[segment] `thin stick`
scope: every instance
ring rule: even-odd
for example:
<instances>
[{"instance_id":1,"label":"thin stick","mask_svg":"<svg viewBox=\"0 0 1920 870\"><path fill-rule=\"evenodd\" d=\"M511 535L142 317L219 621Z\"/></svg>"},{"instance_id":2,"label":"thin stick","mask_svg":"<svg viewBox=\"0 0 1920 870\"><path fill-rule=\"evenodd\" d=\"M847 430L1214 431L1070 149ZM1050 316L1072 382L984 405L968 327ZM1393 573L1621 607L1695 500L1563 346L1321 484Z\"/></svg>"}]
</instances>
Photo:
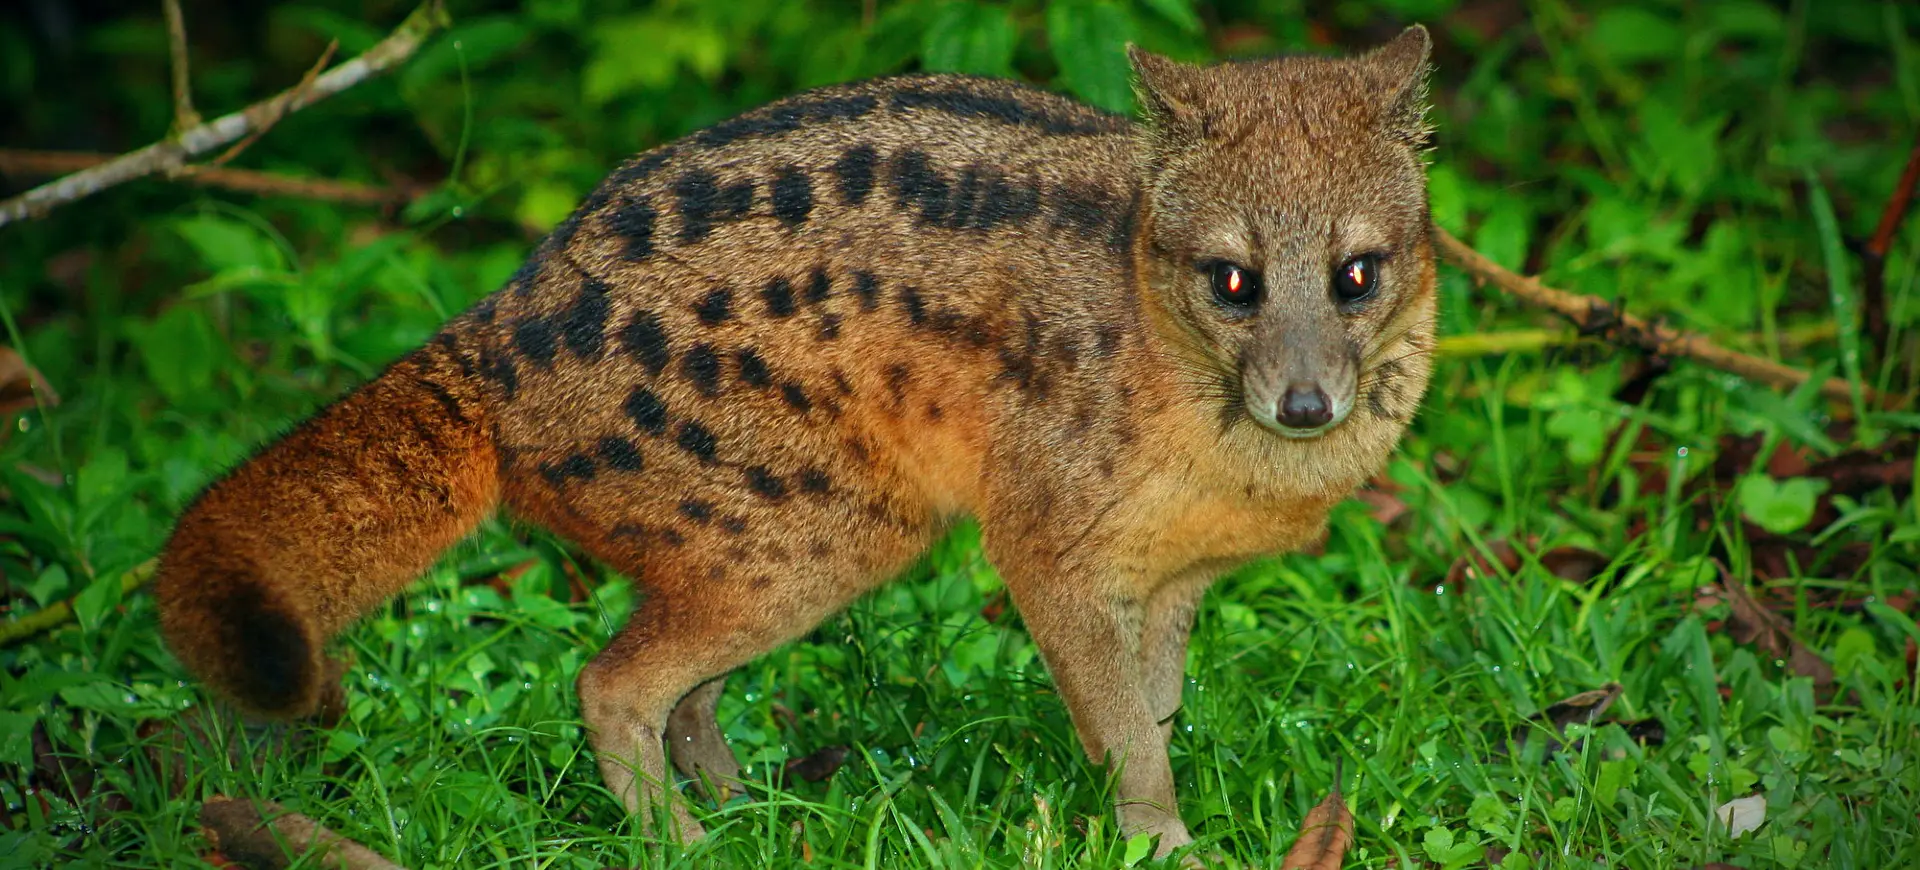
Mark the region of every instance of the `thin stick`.
<instances>
[{"instance_id":1,"label":"thin stick","mask_svg":"<svg viewBox=\"0 0 1920 870\"><path fill-rule=\"evenodd\" d=\"M1617 341L1667 358L1685 358L1765 384L1791 390L1812 377L1803 370L1717 346L1701 336L1680 332L1617 309L1605 300L1545 286L1536 278L1518 275L1498 265L1437 226L1432 237L1441 255L1476 277L1529 304L1552 311L1587 332L1605 334ZM1821 393L1831 399L1848 399L1851 394L1846 380L1831 377L1820 385Z\"/></svg>"},{"instance_id":2,"label":"thin stick","mask_svg":"<svg viewBox=\"0 0 1920 870\"><path fill-rule=\"evenodd\" d=\"M179 174L175 179L187 183L257 194L360 204L380 204L404 202L413 195L410 191L349 182L302 178L263 172L218 167L196 166L192 171ZM117 155L88 152L70 152L0 149L0 175L46 176L76 172L114 160Z\"/></svg>"},{"instance_id":3,"label":"thin stick","mask_svg":"<svg viewBox=\"0 0 1920 870\"><path fill-rule=\"evenodd\" d=\"M1885 262L1920 179L1920 137L1917 138L1903 172L1881 215L1875 233L1865 246L1862 258L1864 262L1864 287L1862 313L1863 328L1878 356L1882 358L1889 349L1890 325L1887 317L1884 280Z\"/></svg>"},{"instance_id":4,"label":"thin stick","mask_svg":"<svg viewBox=\"0 0 1920 870\"><path fill-rule=\"evenodd\" d=\"M177 134L199 126L201 119L193 107L190 85L189 60L183 14L178 0L162 0L169 34L171 58L171 71L175 118L173 132Z\"/></svg>"},{"instance_id":5,"label":"thin stick","mask_svg":"<svg viewBox=\"0 0 1920 870\"><path fill-rule=\"evenodd\" d=\"M43 609L16 620L0 623L0 649L61 626L75 618L74 598L54 603ZM155 571L156 561L151 559L128 571L120 578L122 598L151 581Z\"/></svg>"},{"instance_id":6,"label":"thin stick","mask_svg":"<svg viewBox=\"0 0 1920 870\"><path fill-rule=\"evenodd\" d=\"M227 857L252 868L283 868L291 866L296 859L310 855L314 858L308 865L345 870L402 870L399 866L364 846L328 829L312 819L269 801L253 801L216 797L203 805L200 820L210 843Z\"/></svg>"},{"instance_id":7,"label":"thin stick","mask_svg":"<svg viewBox=\"0 0 1920 870\"><path fill-rule=\"evenodd\" d=\"M314 79L309 87L298 87L100 165L57 180L0 203L0 225L40 215L57 206L154 172L180 170L186 160L240 139L271 121L345 90L412 57L428 35L449 22L441 0L426 0L393 32L363 54L341 64Z\"/></svg>"},{"instance_id":8,"label":"thin stick","mask_svg":"<svg viewBox=\"0 0 1920 870\"><path fill-rule=\"evenodd\" d=\"M338 40L330 40L320 56L297 84L283 95L284 99L278 99L272 113L263 113L252 132L208 163L213 167L222 167L254 144L292 111L294 102L309 92L320 73L332 59L338 48Z\"/></svg>"}]
</instances>

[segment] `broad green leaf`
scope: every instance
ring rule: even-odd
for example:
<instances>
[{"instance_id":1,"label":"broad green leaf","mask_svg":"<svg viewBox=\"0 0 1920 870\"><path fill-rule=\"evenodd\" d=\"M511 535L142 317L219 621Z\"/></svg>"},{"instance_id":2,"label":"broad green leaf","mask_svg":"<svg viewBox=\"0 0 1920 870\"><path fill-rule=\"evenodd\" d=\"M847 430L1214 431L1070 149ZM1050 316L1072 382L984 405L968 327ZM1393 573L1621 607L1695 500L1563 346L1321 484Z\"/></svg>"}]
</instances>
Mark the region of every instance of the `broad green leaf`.
<instances>
[{"instance_id":1,"label":"broad green leaf","mask_svg":"<svg viewBox=\"0 0 1920 870\"><path fill-rule=\"evenodd\" d=\"M597 25L594 31L596 46L583 74L584 96L591 105L601 106L628 94L662 89L674 82L682 65L704 79L712 80L725 68L728 44L725 36L711 22L697 18L683 20L663 14L642 14L613 19Z\"/></svg>"},{"instance_id":2,"label":"broad green leaf","mask_svg":"<svg viewBox=\"0 0 1920 870\"><path fill-rule=\"evenodd\" d=\"M1743 479L1739 485L1738 500L1744 517L1774 534L1787 534L1802 529L1812 519L1819 495L1827 489L1827 482L1816 478L1791 478L1777 482L1769 477L1756 475Z\"/></svg>"},{"instance_id":3,"label":"broad green leaf","mask_svg":"<svg viewBox=\"0 0 1920 870\"><path fill-rule=\"evenodd\" d=\"M1129 112L1132 108L1131 70L1125 56L1125 45L1133 39L1132 19L1117 4L1100 0L1054 0L1047 8L1048 38L1053 54L1061 69L1061 80L1076 94L1094 105L1116 112Z\"/></svg>"},{"instance_id":4,"label":"broad green leaf","mask_svg":"<svg viewBox=\"0 0 1920 870\"><path fill-rule=\"evenodd\" d=\"M32 765L32 732L39 718L29 713L0 710L0 764L12 765L16 770L30 770Z\"/></svg>"},{"instance_id":5,"label":"broad green leaf","mask_svg":"<svg viewBox=\"0 0 1920 870\"><path fill-rule=\"evenodd\" d=\"M1666 18L1640 6L1616 6L1607 8L1596 15L1590 28L1585 35L1586 41L1603 56L1616 63L1632 63L1644 61L1670 60L1679 54L1684 38L1679 26Z\"/></svg>"},{"instance_id":6,"label":"broad green leaf","mask_svg":"<svg viewBox=\"0 0 1920 870\"><path fill-rule=\"evenodd\" d=\"M150 378L167 397L177 403L203 403L213 387L217 370L226 360L225 349L205 314L193 305L174 305L149 324L130 324L131 337Z\"/></svg>"},{"instance_id":7,"label":"broad green leaf","mask_svg":"<svg viewBox=\"0 0 1920 870\"><path fill-rule=\"evenodd\" d=\"M1202 23L1193 8L1192 0L1139 0L1142 4L1188 33L1199 33L1202 29Z\"/></svg>"},{"instance_id":8,"label":"broad green leaf","mask_svg":"<svg viewBox=\"0 0 1920 870\"><path fill-rule=\"evenodd\" d=\"M224 215L205 214L182 218L173 222L172 227L197 253L201 262L216 272L236 270L252 270L263 273L280 272L287 267L286 259L274 240L253 225Z\"/></svg>"},{"instance_id":9,"label":"broad green leaf","mask_svg":"<svg viewBox=\"0 0 1920 870\"><path fill-rule=\"evenodd\" d=\"M1006 8L971 2L956 2L939 7L925 33L922 50L923 64L928 71L969 73L983 75L1010 76L1012 72L1011 59L1019 36Z\"/></svg>"},{"instance_id":10,"label":"broad green leaf","mask_svg":"<svg viewBox=\"0 0 1920 870\"><path fill-rule=\"evenodd\" d=\"M83 629L90 631L96 630L102 626L122 598L123 589L121 577L114 575L102 575L91 582L88 587L73 599L73 610L77 621Z\"/></svg>"}]
</instances>

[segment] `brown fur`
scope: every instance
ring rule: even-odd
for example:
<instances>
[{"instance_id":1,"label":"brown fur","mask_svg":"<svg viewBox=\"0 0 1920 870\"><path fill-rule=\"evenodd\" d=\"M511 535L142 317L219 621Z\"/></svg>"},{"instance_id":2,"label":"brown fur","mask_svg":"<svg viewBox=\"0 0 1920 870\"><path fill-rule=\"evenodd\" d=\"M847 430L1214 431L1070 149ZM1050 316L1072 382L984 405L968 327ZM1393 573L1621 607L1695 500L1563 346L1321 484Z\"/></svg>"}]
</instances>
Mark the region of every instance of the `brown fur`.
<instances>
[{"instance_id":1,"label":"brown fur","mask_svg":"<svg viewBox=\"0 0 1920 870\"><path fill-rule=\"evenodd\" d=\"M1319 535L1329 509L1383 464L1425 389L1434 301L1421 146L1426 33L1416 28L1371 56L1348 60L1294 59L1194 68L1135 52L1150 123L1142 127L1012 83L944 75L881 80L804 93L630 160L542 245L512 284L451 323L437 339L215 485L184 515L162 560L159 585L166 638L190 668L249 708L288 716L312 709L323 641L403 585L500 501L632 576L648 593L629 623L579 677L582 709L608 785L635 812L661 805L668 760L721 788L739 771L711 716L725 674L808 629L904 568L959 515L973 514L1095 761L1121 760L1117 811L1126 832L1159 834L1162 854L1190 840L1177 815L1166 749L1195 601L1214 577L1251 557L1295 549ZM1304 370L1353 408L1346 420L1315 439L1280 438L1246 412ZM1267 275L1268 301L1253 315L1231 315L1213 301L1201 261L1226 257ZM1345 256L1383 253L1381 295L1355 310L1335 310L1327 282ZM699 829L677 800L669 803L686 834Z\"/></svg>"}]
</instances>

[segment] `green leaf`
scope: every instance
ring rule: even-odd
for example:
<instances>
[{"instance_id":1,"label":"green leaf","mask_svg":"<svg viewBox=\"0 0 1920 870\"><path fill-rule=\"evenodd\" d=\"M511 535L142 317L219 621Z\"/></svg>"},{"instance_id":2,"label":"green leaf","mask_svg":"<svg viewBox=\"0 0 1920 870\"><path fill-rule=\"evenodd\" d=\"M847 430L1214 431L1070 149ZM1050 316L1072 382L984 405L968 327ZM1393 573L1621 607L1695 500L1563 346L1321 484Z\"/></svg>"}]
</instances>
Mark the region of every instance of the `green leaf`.
<instances>
[{"instance_id":1,"label":"green leaf","mask_svg":"<svg viewBox=\"0 0 1920 870\"><path fill-rule=\"evenodd\" d=\"M1680 53L1685 38L1677 24L1639 6L1619 6L1606 9L1597 15L1586 35L1587 42L1604 57L1616 63L1628 63L1671 59Z\"/></svg>"},{"instance_id":2,"label":"green leaf","mask_svg":"<svg viewBox=\"0 0 1920 870\"><path fill-rule=\"evenodd\" d=\"M121 600L123 588L119 576L103 575L92 581L73 601L73 610L77 621L84 630L93 631L102 626Z\"/></svg>"},{"instance_id":3,"label":"green leaf","mask_svg":"<svg viewBox=\"0 0 1920 870\"><path fill-rule=\"evenodd\" d=\"M37 716L23 712L0 711L0 764L9 764L20 770L30 770L32 763L32 732L38 720Z\"/></svg>"},{"instance_id":4,"label":"green leaf","mask_svg":"<svg viewBox=\"0 0 1920 870\"><path fill-rule=\"evenodd\" d=\"M1200 33L1203 29L1201 21L1193 9L1191 0L1139 0L1143 5L1174 24L1182 30L1189 33Z\"/></svg>"},{"instance_id":5,"label":"green leaf","mask_svg":"<svg viewBox=\"0 0 1920 870\"><path fill-rule=\"evenodd\" d=\"M150 324L130 324L131 338L150 378L166 397L176 403L204 404L214 385L216 372L225 359L224 347L204 313L192 305L175 305Z\"/></svg>"},{"instance_id":6,"label":"green leaf","mask_svg":"<svg viewBox=\"0 0 1920 870\"><path fill-rule=\"evenodd\" d=\"M1150 856L1153 848L1153 837L1149 834L1140 834L1130 838L1127 842L1123 860L1124 866L1130 867L1135 866Z\"/></svg>"},{"instance_id":7,"label":"green leaf","mask_svg":"<svg viewBox=\"0 0 1920 870\"><path fill-rule=\"evenodd\" d=\"M724 34L706 20L682 20L662 14L644 14L617 18L597 24L594 30L596 46L583 74L584 96L591 105L602 106L631 93L663 90L673 83L683 65L707 81L716 78L726 66L728 43Z\"/></svg>"},{"instance_id":8,"label":"green leaf","mask_svg":"<svg viewBox=\"0 0 1920 870\"><path fill-rule=\"evenodd\" d=\"M1019 35L1005 8L969 2L957 2L940 7L933 17L924 36L922 51L923 65L928 71L965 73L1000 76L1012 76L1011 60Z\"/></svg>"},{"instance_id":9,"label":"green leaf","mask_svg":"<svg viewBox=\"0 0 1920 870\"><path fill-rule=\"evenodd\" d=\"M286 259L275 242L253 225L225 216L208 214L183 218L173 222L172 227L194 250L203 264L218 272L233 270L250 270L263 273L283 271L287 265Z\"/></svg>"},{"instance_id":10,"label":"green leaf","mask_svg":"<svg viewBox=\"0 0 1920 870\"><path fill-rule=\"evenodd\" d=\"M1131 70L1125 56L1125 45L1133 39L1132 19L1118 5L1100 0L1054 0L1047 9L1048 37L1053 54L1061 69L1061 80L1072 91L1096 106L1115 112L1131 112L1133 97L1130 80Z\"/></svg>"},{"instance_id":11,"label":"green leaf","mask_svg":"<svg viewBox=\"0 0 1920 870\"><path fill-rule=\"evenodd\" d=\"M1828 486L1826 481L1814 478L1791 478L1778 482L1769 477L1755 475L1740 482L1738 496L1743 516L1763 528L1776 534L1787 534L1803 528L1813 517L1818 497Z\"/></svg>"}]
</instances>

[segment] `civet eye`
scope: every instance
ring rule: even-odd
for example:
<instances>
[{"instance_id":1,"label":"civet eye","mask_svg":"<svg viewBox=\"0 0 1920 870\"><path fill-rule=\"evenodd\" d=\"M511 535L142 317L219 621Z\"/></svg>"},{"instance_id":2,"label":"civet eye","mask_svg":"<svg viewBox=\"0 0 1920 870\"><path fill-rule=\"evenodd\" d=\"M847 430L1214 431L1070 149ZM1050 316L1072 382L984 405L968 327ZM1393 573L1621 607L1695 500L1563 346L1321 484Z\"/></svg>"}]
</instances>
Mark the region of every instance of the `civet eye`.
<instances>
[{"instance_id":1,"label":"civet eye","mask_svg":"<svg viewBox=\"0 0 1920 870\"><path fill-rule=\"evenodd\" d=\"M1357 303L1374 296L1379 279L1377 255L1365 254L1350 259L1337 269L1333 277L1333 287L1337 301L1343 304Z\"/></svg>"},{"instance_id":2,"label":"civet eye","mask_svg":"<svg viewBox=\"0 0 1920 870\"><path fill-rule=\"evenodd\" d=\"M1206 267L1210 276L1212 290L1217 300L1226 305L1248 309L1258 303L1260 295L1260 278L1258 273L1226 261L1214 261Z\"/></svg>"}]
</instances>

